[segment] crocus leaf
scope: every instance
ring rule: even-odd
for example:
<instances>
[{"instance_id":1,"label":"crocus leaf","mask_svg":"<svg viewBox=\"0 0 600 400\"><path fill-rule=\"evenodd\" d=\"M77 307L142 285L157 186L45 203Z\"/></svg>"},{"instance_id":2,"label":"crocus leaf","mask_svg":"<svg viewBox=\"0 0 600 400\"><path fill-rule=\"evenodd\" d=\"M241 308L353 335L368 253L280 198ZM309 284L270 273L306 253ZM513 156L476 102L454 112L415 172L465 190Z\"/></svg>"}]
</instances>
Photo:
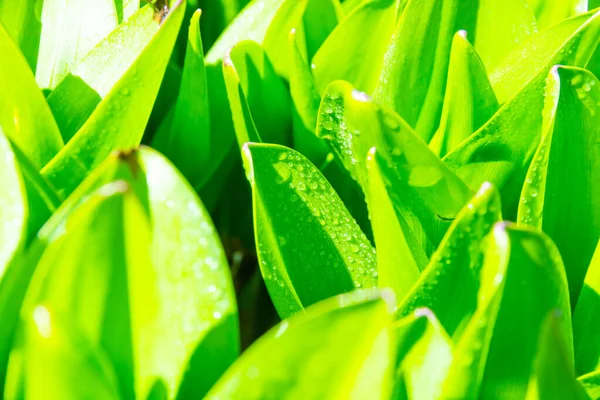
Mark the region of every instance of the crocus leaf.
<instances>
[{"instance_id":1,"label":"crocus leaf","mask_svg":"<svg viewBox=\"0 0 600 400\"><path fill-rule=\"evenodd\" d=\"M268 28L264 41L264 48L278 73L289 80L289 56L288 35L293 28L300 36L300 46L301 53L305 58L310 60L338 23L338 19L342 12L338 0L284 0Z\"/></svg>"},{"instance_id":2,"label":"crocus leaf","mask_svg":"<svg viewBox=\"0 0 600 400\"><path fill-rule=\"evenodd\" d=\"M285 318L320 300L361 287L367 288L377 286L377 274L374 250L335 192L319 171L307 160L295 151L281 146L250 143L244 146L243 155L248 178L252 186L256 240L261 270L271 297L281 317Z\"/></svg>"},{"instance_id":3,"label":"crocus leaf","mask_svg":"<svg viewBox=\"0 0 600 400\"><path fill-rule=\"evenodd\" d=\"M57 154L64 145L56 123L25 59L7 31L0 25L0 52L3 56L0 60L0 105L0 125L7 136L31 161L35 167L39 170Z\"/></svg>"},{"instance_id":4,"label":"crocus leaf","mask_svg":"<svg viewBox=\"0 0 600 400\"><path fill-rule=\"evenodd\" d=\"M26 316L34 314L36 305L41 304L60 314L68 315L73 323L80 328L82 334L93 347L103 348L119 377L120 392L124 395L133 394L133 372L131 366L131 345L128 333L127 308L122 306L126 298L126 273L124 251L124 232L116 228L122 226L125 198L132 198L128 185L120 181L103 187L99 193L68 217L65 223L66 234L58 235L45 249L35 269L27 294L22 313ZM29 360L12 356L20 350L14 347L10 362L21 362L25 367ZM136 237L142 237L147 229L140 224ZM16 365L11 365L8 372L19 371ZM104 332L105 325L111 331L110 335ZM9 376L9 381L15 381L19 377ZM66 248L79 249L68 253ZM139 263L144 261L138 256ZM23 374L26 368L21 368Z\"/></svg>"},{"instance_id":5,"label":"crocus leaf","mask_svg":"<svg viewBox=\"0 0 600 400\"><path fill-rule=\"evenodd\" d=\"M28 210L27 212L28 226L27 238L25 243L27 246L36 235L40 229L61 204L61 199L56 193L49 183L40 174L18 147L12 145L12 150L17 161L26 194Z\"/></svg>"},{"instance_id":6,"label":"crocus leaf","mask_svg":"<svg viewBox=\"0 0 600 400\"><path fill-rule=\"evenodd\" d=\"M191 394L203 396L219 377L238 356L239 348L237 309L228 264L217 233L207 212L193 190L167 160L158 153L145 148L140 150L138 158L146 180L150 213L152 243L150 253L153 269L138 263L132 263L133 267L128 276L129 282L144 282L140 286L130 288L130 298L132 310L132 328L137 334L137 367L149 390L152 381L161 376L170 392L185 397ZM132 234L136 234L136 225L130 225ZM176 316L172 315L175 309L179 310ZM164 349L169 349L167 357Z\"/></svg>"},{"instance_id":7,"label":"crocus leaf","mask_svg":"<svg viewBox=\"0 0 600 400\"><path fill-rule=\"evenodd\" d=\"M46 306L38 305L23 321L17 348L12 355L10 376L12 380L7 383L7 393L14 398L41 398L48 399L83 398L92 398L104 400L115 400L120 398L116 376L111 364L104 353L91 344L76 325L69 322L66 316L60 316L49 310Z\"/></svg>"},{"instance_id":8,"label":"crocus leaf","mask_svg":"<svg viewBox=\"0 0 600 400\"><path fill-rule=\"evenodd\" d=\"M200 23L201 11L197 10L190 21L189 32L183 74L171 124L166 124L165 129L159 130L153 140L153 147L159 150L171 160L188 180L194 184L201 180L201 174L206 170L210 157L211 140L210 133L211 126L208 93L203 49L200 31Z\"/></svg>"},{"instance_id":9,"label":"crocus leaf","mask_svg":"<svg viewBox=\"0 0 600 400\"><path fill-rule=\"evenodd\" d=\"M411 0L407 4L399 20L386 53L374 98L390 106L428 143L439 125L446 83L452 39L456 31L458 0Z\"/></svg>"},{"instance_id":10,"label":"crocus leaf","mask_svg":"<svg viewBox=\"0 0 600 400\"><path fill-rule=\"evenodd\" d=\"M584 285L581 291L573 316L573 327L575 354L575 366L579 375L590 373L600 368L600 336L597 329L597 321L600 314L600 241L598 244L585 278Z\"/></svg>"},{"instance_id":11,"label":"crocus leaf","mask_svg":"<svg viewBox=\"0 0 600 400\"><path fill-rule=\"evenodd\" d=\"M443 383L452 361L453 352L452 343L450 339L431 311L425 308L421 308L394 324L393 329L398 342L397 353L397 376L395 384L393 399L426 399L439 398L442 392Z\"/></svg>"},{"instance_id":12,"label":"crocus leaf","mask_svg":"<svg viewBox=\"0 0 600 400\"><path fill-rule=\"evenodd\" d=\"M367 157L368 183L367 199L370 219L374 233L377 250L378 278L379 286L392 288L400 300L408 293L417 281L421 273L425 268L429 260L420 242L404 217L396 208L388 190L387 180L382 170L376 149L374 147Z\"/></svg>"},{"instance_id":13,"label":"crocus leaf","mask_svg":"<svg viewBox=\"0 0 600 400\"><path fill-rule=\"evenodd\" d=\"M500 192L502 196L503 214L508 219L514 219L517 213L519 198L531 160L540 140L543 120L542 115L544 108L544 87L533 83L528 89L521 92L512 100L504 104L492 118L476 132L465 140L457 147L443 158L444 163L451 169L468 185L473 189L480 187L486 181L491 182Z\"/></svg>"},{"instance_id":14,"label":"crocus leaf","mask_svg":"<svg viewBox=\"0 0 600 400\"><path fill-rule=\"evenodd\" d=\"M526 400L532 400L554 398L581 400L590 399L581 384L576 380L571 347L570 338L565 336L563 318L565 318L560 311L556 310L548 315L541 329L534 369L529 384Z\"/></svg>"},{"instance_id":15,"label":"crocus leaf","mask_svg":"<svg viewBox=\"0 0 600 400\"><path fill-rule=\"evenodd\" d=\"M155 99L184 15L185 3L181 1L174 6L156 34L151 38L149 43L123 76L112 88L78 132L52 161L43 168L42 175L48 178L61 195L70 194L92 169L97 166L114 150L135 147L140 143L144 129L152 108L152 99ZM149 14L146 18L153 18Z\"/></svg>"},{"instance_id":16,"label":"crocus leaf","mask_svg":"<svg viewBox=\"0 0 600 400\"><path fill-rule=\"evenodd\" d=\"M516 96L525 89L531 91L543 86L549 70L556 64L584 67L590 59L600 40L598 33L600 26L600 14L592 11L564 21L556 25L532 35L529 39L518 46L495 68L489 70L491 82L499 102L502 104Z\"/></svg>"},{"instance_id":17,"label":"crocus leaf","mask_svg":"<svg viewBox=\"0 0 600 400\"><path fill-rule=\"evenodd\" d=\"M258 43L251 41L244 41L237 44L231 51L224 65L224 70L234 123L237 132L237 121L251 119L255 126L259 136L264 142L271 143L286 144L290 141L291 125L291 111L289 101L289 94L282 81L276 73L267 55ZM246 103L249 109L245 110L244 104L235 107L233 103L237 102ZM232 85L236 75L239 79L239 85ZM250 135L250 141L256 141L256 138ZM240 99L236 100L238 92ZM241 147L244 142L238 143Z\"/></svg>"},{"instance_id":18,"label":"crocus leaf","mask_svg":"<svg viewBox=\"0 0 600 400\"><path fill-rule=\"evenodd\" d=\"M600 233L600 193L598 188L600 173L596 168L600 161L600 155L595 148L600 140L600 82L589 72L578 68L556 67L551 71L548 81L544 127L541 143L529 168L520 201L518 219L520 223L541 229L552 238L559 248L566 267L572 304L576 303L589 264Z\"/></svg>"},{"instance_id":19,"label":"crocus leaf","mask_svg":"<svg viewBox=\"0 0 600 400\"><path fill-rule=\"evenodd\" d=\"M391 378L395 365L389 328L391 302L386 302L386 292L379 295L370 291L358 291L324 301L307 309L307 314L303 313L280 323L249 348L212 389L206 399L235 398L260 399L300 398L313 400L328 398L386 398L390 394Z\"/></svg>"},{"instance_id":20,"label":"crocus leaf","mask_svg":"<svg viewBox=\"0 0 600 400\"><path fill-rule=\"evenodd\" d=\"M342 7L344 11L348 14L352 11L362 3L368 0L343 0L342 3Z\"/></svg>"},{"instance_id":21,"label":"crocus leaf","mask_svg":"<svg viewBox=\"0 0 600 400\"><path fill-rule=\"evenodd\" d=\"M490 71L497 67L508 54L520 43L526 40L537 31L536 18L528 4L528 0L478 0L478 6L474 46L486 67ZM506 34L499 34L499 32L506 32Z\"/></svg>"},{"instance_id":22,"label":"crocus leaf","mask_svg":"<svg viewBox=\"0 0 600 400\"><path fill-rule=\"evenodd\" d=\"M444 387L444 398L524 398L527 392L530 377L534 369L539 337L548 313L554 311L564 314L557 329L569 344L572 340L569 298L564 267L554 244L544 235L528 229L522 229L506 223L497 223L488 240L482 272L477 309L466 328L456 348L454 360ZM568 348L568 359L573 360L572 348ZM524 285L530 290L521 290ZM513 344L518 340L519 346Z\"/></svg>"},{"instance_id":23,"label":"crocus leaf","mask_svg":"<svg viewBox=\"0 0 600 400\"><path fill-rule=\"evenodd\" d=\"M467 39L465 31L461 31L454 36L450 59L448 77L440 125L429 146L438 156L443 157L480 128L496 113L499 107L484 66L476 52Z\"/></svg>"},{"instance_id":24,"label":"crocus leaf","mask_svg":"<svg viewBox=\"0 0 600 400\"><path fill-rule=\"evenodd\" d=\"M429 264L420 277L398 307L398 316L405 316L422 307L430 308L447 332L458 341L463 330L477 307L477 295L479 288L479 277L483 262L482 241L490 231L492 226L501 220L499 193L490 185L485 183L480 190L456 218L436 252L432 256ZM380 271L380 279L383 279L383 271Z\"/></svg>"},{"instance_id":25,"label":"crocus leaf","mask_svg":"<svg viewBox=\"0 0 600 400\"><path fill-rule=\"evenodd\" d=\"M410 227L424 251L429 255L437 245L453 219L472 196L471 190L433 154L424 141L419 138L406 122L391 110L374 102L364 94L342 85L336 93L335 83L324 99L320 110L319 129L319 136L328 138L335 152L362 185L367 194L368 189L365 163L368 151L372 146L376 147L380 157L376 157L390 197L395 208ZM371 213L378 211L375 206L371 206ZM390 233L381 231L382 236Z\"/></svg>"},{"instance_id":26,"label":"crocus leaf","mask_svg":"<svg viewBox=\"0 0 600 400\"><path fill-rule=\"evenodd\" d=\"M115 0L115 2L119 23L126 21L139 10L140 6L140 2L137 0Z\"/></svg>"},{"instance_id":27,"label":"crocus leaf","mask_svg":"<svg viewBox=\"0 0 600 400\"><path fill-rule=\"evenodd\" d=\"M114 0L100 0L95 2L93 7L89 7L89 2L82 0L66 2L62 0L44 0L41 18L42 25L36 71L36 79L40 87L54 89L66 74L74 68L87 54L94 47L118 25L118 18Z\"/></svg>"},{"instance_id":28,"label":"crocus leaf","mask_svg":"<svg viewBox=\"0 0 600 400\"><path fill-rule=\"evenodd\" d=\"M345 16L340 4L339 0L308 0L302 20L302 26L305 38L306 46L306 56L311 61L316 53L338 24Z\"/></svg>"},{"instance_id":29,"label":"crocus leaf","mask_svg":"<svg viewBox=\"0 0 600 400\"><path fill-rule=\"evenodd\" d=\"M27 233L27 219L28 215L27 202L27 195L24 189L23 178L16 158L9 141L3 134L0 127L0 179L3 188L0 200L0 281L6 269L7 265L21 249L23 239Z\"/></svg>"},{"instance_id":30,"label":"crocus leaf","mask_svg":"<svg viewBox=\"0 0 600 400\"><path fill-rule=\"evenodd\" d=\"M35 71L40 42L41 26L41 9L38 5L40 0L5 0L0 3L0 23L8 32L20 49L29 66L31 71ZM9 58L5 52L3 50L4 57Z\"/></svg>"},{"instance_id":31,"label":"crocus leaf","mask_svg":"<svg viewBox=\"0 0 600 400\"><path fill-rule=\"evenodd\" d=\"M304 155L317 165L325 161L325 158L328 152L328 147L325 142L315 136L315 132L317 125L317 116L321 98L315 87L315 83L306 59L302 55L298 46L298 40L295 30L289 34L290 58L290 74L289 78L290 88L290 94L293 105L293 138L294 148Z\"/></svg>"},{"instance_id":32,"label":"crocus leaf","mask_svg":"<svg viewBox=\"0 0 600 400\"><path fill-rule=\"evenodd\" d=\"M238 144L240 148L247 142L255 142L260 143L262 141L253 118L247 99L242 87L238 73L229 57L223 63L223 71L233 122Z\"/></svg>"},{"instance_id":33,"label":"crocus leaf","mask_svg":"<svg viewBox=\"0 0 600 400\"><path fill-rule=\"evenodd\" d=\"M267 30L279 8L284 0L253 0L232 22L212 46L206 56L206 62L209 64L218 64L237 43L244 40L251 40L262 44Z\"/></svg>"},{"instance_id":34,"label":"crocus leaf","mask_svg":"<svg viewBox=\"0 0 600 400\"><path fill-rule=\"evenodd\" d=\"M595 371L588 374L578 377L578 381L581 383L588 395L591 399L596 400L600 398L600 371Z\"/></svg>"},{"instance_id":35,"label":"crocus leaf","mask_svg":"<svg viewBox=\"0 0 600 400\"><path fill-rule=\"evenodd\" d=\"M146 149L109 160L114 165L104 167L105 173L118 172L120 165L130 170L133 181L128 185L123 179L101 187L96 193L108 193L112 196L83 213L79 207L66 218L71 219L79 214L79 222L67 223L67 233L51 241L41 256L31 283L25 310L33 303L46 304L76 318L92 342L105 350L117 369L123 394L134 391L141 397L146 397L160 379L167 393L204 393L237 356L239 345L237 333L237 313L226 260L207 213L193 191L167 161L156 153ZM80 248L81 252L69 253L64 251L64 245ZM87 312L81 304L95 304L96 313ZM119 236L115 238L115 226L125 226ZM80 291L72 288L72 279L77 279ZM140 198L139 186L146 190L144 197ZM86 285L94 285L94 290L85 290ZM104 331L105 327L113 332L108 336ZM171 312L174 308L179 310L175 317Z\"/></svg>"},{"instance_id":36,"label":"crocus leaf","mask_svg":"<svg viewBox=\"0 0 600 400\"><path fill-rule=\"evenodd\" d=\"M362 3L335 28L312 59L312 67L317 90L322 94L330 83L337 80L344 80L349 82L360 90L371 94L375 87L389 39L391 37L396 21L396 15L399 0L370 0Z\"/></svg>"},{"instance_id":37,"label":"crocus leaf","mask_svg":"<svg viewBox=\"0 0 600 400\"><path fill-rule=\"evenodd\" d=\"M338 195L339 195L347 209L359 225L361 229L373 244L373 235L371 223L369 216L364 192L358 183L354 181L342 164L332 153L328 153L325 160L321 165L319 169Z\"/></svg>"},{"instance_id":38,"label":"crocus leaf","mask_svg":"<svg viewBox=\"0 0 600 400\"><path fill-rule=\"evenodd\" d=\"M153 8L147 5L140 10L129 20L122 24L103 40L85 57L77 67L70 71L52 92L47 99L58 124L63 137L66 143L73 137L89 118L102 100L106 98L115 86L134 65L146 48L150 49L154 48L153 55L160 54L159 50L167 53L171 50L160 49L149 45L159 30L159 26L153 18ZM132 91L131 85L126 89Z\"/></svg>"},{"instance_id":39,"label":"crocus leaf","mask_svg":"<svg viewBox=\"0 0 600 400\"><path fill-rule=\"evenodd\" d=\"M584 0L568 0L557 2L549 2L541 0L527 0L530 6L533 10L535 14L538 27L541 29L554 25L565 19L584 13L588 10L588 1ZM589 10L593 10L593 0L591 0Z\"/></svg>"}]
</instances>

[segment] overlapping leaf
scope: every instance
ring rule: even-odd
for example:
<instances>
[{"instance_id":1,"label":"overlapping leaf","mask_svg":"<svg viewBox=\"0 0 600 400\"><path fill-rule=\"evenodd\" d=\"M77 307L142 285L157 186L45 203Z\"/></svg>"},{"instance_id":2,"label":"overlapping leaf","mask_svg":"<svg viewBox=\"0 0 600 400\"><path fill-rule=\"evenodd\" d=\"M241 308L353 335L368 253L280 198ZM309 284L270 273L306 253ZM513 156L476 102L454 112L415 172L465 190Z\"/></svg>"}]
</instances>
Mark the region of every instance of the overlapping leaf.
<instances>
[{"instance_id":1,"label":"overlapping leaf","mask_svg":"<svg viewBox=\"0 0 600 400\"><path fill-rule=\"evenodd\" d=\"M308 309L306 314L299 315L282 322L265 335L249 349L244 354L212 389L206 398L215 399L243 397L247 399L270 399L293 398L313 399L334 398L387 398L391 388L391 377L395 367L389 325L391 317L390 305L384 293L380 295L369 291L359 291L322 302Z\"/></svg>"},{"instance_id":2,"label":"overlapping leaf","mask_svg":"<svg viewBox=\"0 0 600 400\"><path fill-rule=\"evenodd\" d=\"M288 148L273 145L247 144L244 148L244 160L248 178L252 186L256 242L261 270L272 299L281 317L285 318L320 300L361 287L368 288L377 285L377 273L374 249L348 212L340 199L319 171L304 157Z\"/></svg>"},{"instance_id":3,"label":"overlapping leaf","mask_svg":"<svg viewBox=\"0 0 600 400\"><path fill-rule=\"evenodd\" d=\"M42 171L43 175L48 178L61 194L66 195L72 192L78 184L114 150L135 147L140 143L152 106L150 100L155 99L171 52L181 25L185 9L185 2L180 1L173 8L154 36L152 36L148 44L120 79L112 87L105 87L105 97L90 117L61 151ZM141 10L142 15L140 19L143 25L150 23L156 24L151 14L144 13L147 8ZM117 48L111 47L110 52L116 52ZM148 22L143 22L143 14ZM107 83L100 79L101 85Z\"/></svg>"},{"instance_id":4,"label":"overlapping leaf","mask_svg":"<svg viewBox=\"0 0 600 400\"><path fill-rule=\"evenodd\" d=\"M596 148L600 138L600 106L600 82L589 72L575 68L559 67L552 70L548 82L543 136L527 174L520 201L518 219L520 223L537 227L549 235L558 246L566 267L572 304L576 303L585 275L600 233L600 192L598 192L600 155Z\"/></svg>"}]
</instances>

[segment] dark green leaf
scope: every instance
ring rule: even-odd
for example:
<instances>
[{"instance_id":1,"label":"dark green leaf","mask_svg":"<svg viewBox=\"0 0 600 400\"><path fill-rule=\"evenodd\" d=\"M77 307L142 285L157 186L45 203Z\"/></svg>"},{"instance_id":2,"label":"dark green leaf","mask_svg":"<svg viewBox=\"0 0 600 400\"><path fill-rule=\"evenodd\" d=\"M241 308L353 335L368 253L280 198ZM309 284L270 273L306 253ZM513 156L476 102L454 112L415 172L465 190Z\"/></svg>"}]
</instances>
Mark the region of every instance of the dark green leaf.
<instances>
[{"instance_id":1,"label":"dark green leaf","mask_svg":"<svg viewBox=\"0 0 600 400\"><path fill-rule=\"evenodd\" d=\"M244 148L244 160L248 178L252 186L256 239L259 261L265 282L280 316L285 318L320 300L361 287L368 288L377 285L377 273L374 250L344 206L341 200L318 170L305 158L293 150L280 146L249 143Z\"/></svg>"}]
</instances>

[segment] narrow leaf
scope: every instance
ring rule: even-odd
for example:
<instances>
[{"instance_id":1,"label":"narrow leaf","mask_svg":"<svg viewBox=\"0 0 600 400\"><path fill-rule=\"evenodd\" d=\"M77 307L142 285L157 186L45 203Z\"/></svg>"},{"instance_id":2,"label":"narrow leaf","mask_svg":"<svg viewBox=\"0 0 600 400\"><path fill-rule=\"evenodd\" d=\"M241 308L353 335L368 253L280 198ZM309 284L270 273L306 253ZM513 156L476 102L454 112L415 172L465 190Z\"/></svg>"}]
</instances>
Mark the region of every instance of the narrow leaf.
<instances>
[{"instance_id":1,"label":"narrow leaf","mask_svg":"<svg viewBox=\"0 0 600 400\"><path fill-rule=\"evenodd\" d=\"M521 195L518 218L520 223L541 229L552 238L559 248L566 267L572 305L576 303L589 264L600 233L600 194L598 187L600 176L597 167L600 163L600 154L595 147L600 141L600 82L589 72L578 68L556 67L551 71L548 81L543 138L529 169Z\"/></svg>"},{"instance_id":2,"label":"narrow leaf","mask_svg":"<svg viewBox=\"0 0 600 400\"><path fill-rule=\"evenodd\" d=\"M477 295L480 284L480 274L483 263L483 251L480 244L490 231L493 225L501 220L499 195L491 185L485 183L469 204L464 207L451 226L436 252L432 255L431 260L418 281L398 306L398 316L406 316L418 309L425 307L431 309L447 332L457 341L466 325L477 308ZM380 280L384 276L381 271Z\"/></svg>"},{"instance_id":3,"label":"narrow leaf","mask_svg":"<svg viewBox=\"0 0 600 400\"><path fill-rule=\"evenodd\" d=\"M374 97L394 110L428 143L439 125L447 77L452 38L456 31L457 0L413 0L408 2L398 22L385 55L383 65Z\"/></svg>"},{"instance_id":4,"label":"narrow leaf","mask_svg":"<svg viewBox=\"0 0 600 400\"><path fill-rule=\"evenodd\" d=\"M474 49L467 40L465 31L461 31L454 36L449 66L448 78L441 119L440 126L430 143L430 147L438 156L442 157L456 148L466 139L480 128L498 111L499 107L484 66Z\"/></svg>"},{"instance_id":5,"label":"narrow leaf","mask_svg":"<svg viewBox=\"0 0 600 400\"><path fill-rule=\"evenodd\" d=\"M370 0L362 3L335 28L312 59L312 67L318 92L323 93L329 84L337 80L344 80L349 82L360 90L371 94L375 88L388 42L394 29L398 4L398 0Z\"/></svg>"},{"instance_id":6,"label":"narrow leaf","mask_svg":"<svg viewBox=\"0 0 600 400\"><path fill-rule=\"evenodd\" d=\"M172 9L160 28L122 78L112 88L90 117L73 138L49 164L45 166L42 172L62 195L70 194L90 171L101 163L113 150L134 147L140 143L152 106L152 100L155 99L171 52L181 25L185 9L185 2L179 1Z\"/></svg>"},{"instance_id":7,"label":"narrow leaf","mask_svg":"<svg viewBox=\"0 0 600 400\"><path fill-rule=\"evenodd\" d=\"M211 138L210 133L211 125L208 92L200 27L201 10L197 10L190 21L189 32L182 78L172 121L164 130L159 130L153 141L153 146L169 158L189 181L193 183L200 181L210 159Z\"/></svg>"},{"instance_id":8,"label":"narrow leaf","mask_svg":"<svg viewBox=\"0 0 600 400\"><path fill-rule=\"evenodd\" d=\"M39 170L57 154L63 146L63 142L55 121L27 63L17 46L4 28L0 26L0 73L0 124L6 136L29 158L35 167Z\"/></svg>"}]
</instances>

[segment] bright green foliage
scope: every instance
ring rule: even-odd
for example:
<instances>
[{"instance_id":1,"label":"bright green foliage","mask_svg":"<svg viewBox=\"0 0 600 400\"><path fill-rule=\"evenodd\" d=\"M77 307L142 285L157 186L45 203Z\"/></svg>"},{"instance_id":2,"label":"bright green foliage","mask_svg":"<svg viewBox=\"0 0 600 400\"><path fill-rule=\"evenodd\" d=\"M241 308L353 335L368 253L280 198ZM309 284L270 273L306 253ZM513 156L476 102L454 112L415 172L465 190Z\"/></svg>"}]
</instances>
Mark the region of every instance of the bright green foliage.
<instances>
[{"instance_id":1,"label":"bright green foliage","mask_svg":"<svg viewBox=\"0 0 600 400\"><path fill-rule=\"evenodd\" d=\"M61 399L357 399L433 400L440 399L599 399L600 391L600 2L595 0L101 0L0 0L0 397L20 400Z\"/></svg>"}]
</instances>

